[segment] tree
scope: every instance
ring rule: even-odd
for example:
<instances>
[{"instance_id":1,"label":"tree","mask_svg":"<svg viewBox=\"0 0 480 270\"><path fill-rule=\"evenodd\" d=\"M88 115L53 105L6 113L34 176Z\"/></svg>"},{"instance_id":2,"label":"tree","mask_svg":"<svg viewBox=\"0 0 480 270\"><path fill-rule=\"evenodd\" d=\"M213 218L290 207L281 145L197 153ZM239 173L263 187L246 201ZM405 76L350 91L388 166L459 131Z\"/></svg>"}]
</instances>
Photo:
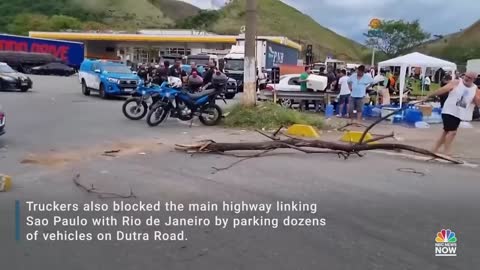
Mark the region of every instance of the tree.
<instances>
[{"instance_id":1,"label":"tree","mask_svg":"<svg viewBox=\"0 0 480 270\"><path fill-rule=\"evenodd\" d=\"M34 14L24 13L16 16L12 22L6 26L9 33L27 35L29 31L51 31L51 29L48 17L40 14Z\"/></svg>"},{"instance_id":2,"label":"tree","mask_svg":"<svg viewBox=\"0 0 480 270\"><path fill-rule=\"evenodd\" d=\"M209 30L220 18L220 12L215 10L202 10L195 16L189 17L177 23L177 27L180 28L200 30L205 31L205 30Z\"/></svg>"},{"instance_id":3,"label":"tree","mask_svg":"<svg viewBox=\"0 0 480 270\"><path fill-rule=\"evenodd\" d=\"M73 29L81 29L82 25L82 23L76 18L68 16L60 15L55 15L49 18L50 27L53 31L57 31Z\"/></svg>"},{"instance_id":4,"label":"tree","mask_svg":"<svg viewBox=\"0 0 480 270\"><path fill-rule=\"evenodd\" d=\"M380 51L391 57L393 57L406 52L422 43L426 40L430 38L430 34L426 32L422 29L418 20L412 22L408 22L401 20L383 20L379 28L377 29L370 29L367 33L363 34L367 37L367 45Z\"/></svg>"}]
</instances>

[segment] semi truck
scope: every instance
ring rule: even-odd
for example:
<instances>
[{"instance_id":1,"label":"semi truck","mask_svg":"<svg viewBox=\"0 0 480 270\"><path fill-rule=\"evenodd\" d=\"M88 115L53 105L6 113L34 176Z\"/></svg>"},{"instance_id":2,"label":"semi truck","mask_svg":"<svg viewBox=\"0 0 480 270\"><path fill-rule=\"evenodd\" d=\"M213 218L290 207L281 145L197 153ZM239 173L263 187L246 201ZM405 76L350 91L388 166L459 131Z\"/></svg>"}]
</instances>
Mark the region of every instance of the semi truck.
<instances>
[{"instance_id":1,"label":"semi truck","mask_svg":"<svg viewBox=\"0 0 480 270\"><path fill-rule=\"evenodd\" d=\"M266 85L266 80L267 76L265 72L281 65L297 65L300 54L300 50L270 40L266 38L264 39L257 39L256 63L257 75L257 83L260 88L264 85ZM244 62L245 54L244 47L245 43L243 39L237 39L237 45L233 45L229 53L224 58L224 70L227 76L236 80L239 91L243 91Z\"/></svg>"},{"instance_id":2,"label":"semi truck","mask_svg":"<svg viewBox=\"0 0 480 270\"><path fill-rule=\"evenodd\" d=\"M76 42L57 40L34 38L23 36L0 34L0 51L18 52L22 52L40 54L49 54L53 56L53 58L61 60L64 63L74 68L78 69L83 61L84 59L84 44L80 42ZM31 68L34 63L25 63L25 67L21 68Z\"/></svg>"}]
</instances>

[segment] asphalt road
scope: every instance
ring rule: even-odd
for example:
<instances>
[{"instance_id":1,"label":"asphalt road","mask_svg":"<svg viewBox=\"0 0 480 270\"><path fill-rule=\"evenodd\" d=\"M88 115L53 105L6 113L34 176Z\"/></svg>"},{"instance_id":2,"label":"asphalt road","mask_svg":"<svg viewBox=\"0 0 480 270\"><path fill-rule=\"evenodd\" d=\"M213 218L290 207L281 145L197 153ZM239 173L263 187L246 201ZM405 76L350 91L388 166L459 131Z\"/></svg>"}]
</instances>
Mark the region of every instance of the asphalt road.
<instances>
[{"instance_id":1,"label":"asphalt road","mask_svg":"<svg viewBox=\"0 0 480 270\"><path fill-rule=\"evenodd\" d=\"M409 160L369 153L365 158L353 157L345 161L326 155L309 156L290 152L244 161L229 169L217 172L212 167L225 167L238 160L233 157L209 155L189 155L172 151L172 145L201 139L234 140L261 139L246 132L199 126L190 127L173 119L158 128L149 128L144 121L129 121L121 113L122 100L103 100L82 95L76 78L34 77L34 90L27 93L0 92L0 102L7 114L7 134L0 138L0 172L11 175L14 181L13 190L0 194L0 264L3 269L317 269L476 269L479 264L480 222L479 169ZM240 201L270 203L278 201L292 201L318 204L318 213L312 216L326 218L326 227L243 228L236 230L207 227L186 228L188 241L176 242L137 241L133 242L35 242L15 241L15 200L74 202L80 203L89 201L110 202L83 191L73 184L72 177L77 174L85 185L112 192L128 194L132 189L138 199L124 199L128 202L148 201L203 202ZM435 236L442 228L455 230L457 241L457 257L435 257ZM122 149L116 158L101 156L103 150ZM412 168L426 175L401 172L398 168ZM291 214L295 217L310 216L303 212ZM22 225L20 232L26 232L32 229ZM22 222L26 214L22 207ZM226 217L238 217L234 213Z\"/></svg>"}]
</instances>

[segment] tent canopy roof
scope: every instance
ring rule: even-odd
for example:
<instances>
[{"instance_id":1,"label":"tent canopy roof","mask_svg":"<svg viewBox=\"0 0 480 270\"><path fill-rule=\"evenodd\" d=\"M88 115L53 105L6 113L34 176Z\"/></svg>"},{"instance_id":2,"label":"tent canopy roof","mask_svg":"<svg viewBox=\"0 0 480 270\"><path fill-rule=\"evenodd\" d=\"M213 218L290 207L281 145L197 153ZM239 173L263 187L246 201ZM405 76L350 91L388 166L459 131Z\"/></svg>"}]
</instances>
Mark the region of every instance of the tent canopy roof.
<instances>
[{"instance_id":1,"label":"tent canopy roof","mask_svg":"<svg viewBox=\"0 0 480 270\"><path fill-rule=\"evenodd\" d=\"M412 53L395 58L385 61L378 63L379 67L395 66L406 67L417 67L428 68L426 67L435 68L451 68L455 70L457 69L457 65L454 63L437 58L426 55L416 52Z\"/></svg>"}]
</instances>

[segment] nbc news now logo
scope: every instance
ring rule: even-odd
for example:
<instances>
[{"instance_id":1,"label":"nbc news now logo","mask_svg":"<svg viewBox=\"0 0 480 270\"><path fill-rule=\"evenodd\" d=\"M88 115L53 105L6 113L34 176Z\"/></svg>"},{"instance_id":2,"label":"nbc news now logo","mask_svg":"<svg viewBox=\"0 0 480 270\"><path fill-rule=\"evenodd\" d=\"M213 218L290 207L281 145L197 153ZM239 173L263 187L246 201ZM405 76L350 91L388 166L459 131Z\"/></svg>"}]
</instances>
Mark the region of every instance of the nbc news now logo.
<instances>
[{"instance_id":1,"label":"nbc news now logo","mask_svg":"<svg viewBox=\"0 0 480 270\"><path fill-rule=\"evenodd\" d=\"M435 256L457 256L456 252L457 248L457 239L454 232L449 229L442 229L441 231L437 233L435 240Z\"/></svg>"}]
</instances>

